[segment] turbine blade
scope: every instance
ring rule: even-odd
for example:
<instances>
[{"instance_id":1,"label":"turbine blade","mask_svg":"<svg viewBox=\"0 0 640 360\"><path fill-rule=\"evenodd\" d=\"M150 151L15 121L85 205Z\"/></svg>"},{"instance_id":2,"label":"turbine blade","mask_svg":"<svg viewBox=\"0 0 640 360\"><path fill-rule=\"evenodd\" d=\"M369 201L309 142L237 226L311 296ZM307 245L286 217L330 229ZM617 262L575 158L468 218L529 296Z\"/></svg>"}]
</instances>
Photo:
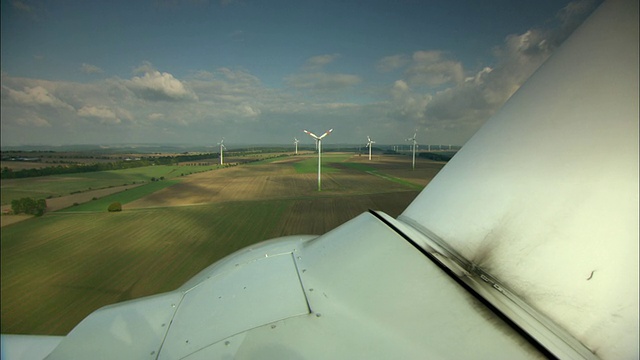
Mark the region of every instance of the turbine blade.
<instances>
[{"instance_id":1,"label":"turbine blade","mask_svg":"<svg viewBox=\"0 0 640 360\"><path fill-rule=\"evenodd\" d=\"M329 129L331 130L326 131L324 134L319 137L319 139L321 139L330 134L333 130L334 129Z\"/></svg>"},{"instance_id":2,"label":"turbine blade","mask_svg":"<svg viewBox=\"0 0 640 360\"><path fill-rule=\"evenodd\" d=\"M306 130L304 130L302 131L309 135L316 139L316 140L320 138L319 137L311 132Z\"/></svg>"}]
</instances>

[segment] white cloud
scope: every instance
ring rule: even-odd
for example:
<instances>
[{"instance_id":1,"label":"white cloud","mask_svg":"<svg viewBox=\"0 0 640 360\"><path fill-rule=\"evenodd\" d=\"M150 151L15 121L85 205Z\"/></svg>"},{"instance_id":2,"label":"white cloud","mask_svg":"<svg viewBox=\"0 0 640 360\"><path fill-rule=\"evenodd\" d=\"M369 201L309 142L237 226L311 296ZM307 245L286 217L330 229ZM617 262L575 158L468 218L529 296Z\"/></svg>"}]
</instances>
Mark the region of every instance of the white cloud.
<instances>
[{"instance_id":1,"label":"white cloud","mask_svg":"<svg viewBox=\"0 0 640 360\"><path fill-rule=\"evenodd\" d=\"M402 79L395 82L390 90L392 110L390 115L396 118L410 119L417 125L427 126L437 132L453 129L459 133L465 132L470 136L485 121L516 91L551 54L580 21L576 21L580 16L584 17L593 4L590 0L577 3L570 3L558 16L561 25L551 28L534 28L519 34L509 34L502 45L493 49L497 64L491 67L485 67L473 73L465 72L461 63L443 51L417 51L413 54ZM388 64L397 64L402 57L386 57ZM421 85L436 88L425 93ZM422 89L423 93L414 89Z\"/></svg>"},{"instance_id":2,"label":"white cloud","mask_svg":"<svg viewBox=\"0 0 640 360\"><path fill-rule=\"evenodd\" d=\"M165 115L161 113L152 113L148 115L147 118L151 120L159 120L165 117Z\"/></svg>"},{"instance_id":3,"label":"white cloud","mask_svg":"<svg viewBox=\"0 0 640 360\"><path fill-rule=\"evenodd\" d=\"M306 60L304 67L306 69L312 70L316 70L320 69L336 60L341 55L337 54L325 54L323 55L314 56Z\"/></svg>"},{"instance_id":4,"label":"white cloud","mask_svg":"<svg viewBox=\"0 0 640 360\"><path fill-rule=\"evenodd\" d=\"M218 73L223 76L224 79L234 84L234 86L259 86L261 82L260 82L259 78L255 76L244 70L233 70L229 68L224 67L217 69Z\"/></svg>"},{"instance_id":5,"label":"white cloud","mask_svg":"<svg viewBox=\"0 0 640 360\"><path fill-rule=\"evenodd\" d=\"M410 53L382 57L376 64L376 70L383 72L382 79L396 76L391 83L377 88L379 74L366 74L366 66L357 73L346 70L334 73L324 70L339 61L339 54L325 54L309 58L296 73L284 77L284 87L269 87L247 69L228 67L195 69L185 79L174 76L171 72L160 72L149 62L142 63L128 79L110 78L84 83L17 78L2 72L2 117L3 141L31 141L67 143L82 141L104 142L110 139L140 141L197 141L206 143L211 135L257 129L255 133L276 142L294 123L300 126L314 124L321 128L341 125L331 139L352 139L354 134L347 134L347 130L382 128L389 134L402 133L400 141L413 133L415 128L429 127L429 136L437 137L449 128L452 143L465 141L522 83L543 62L562 40L583 3L571 5L558 15L553 31L546 29L533 29L506 37L503 43L494 49L491 65L475 64L468 69L450 53L441 50L423 49ZM95 74L99 69L94 65L84 63L80 70ZM246 137L243 141L263 140Z\"/></svg>"},{"instance_id":6,"label":"white cloud","mask_svg":"<svg viewBox=\"0 0 640 360\"><path fill-rule=\"evenodd\" d=\"M190 101L197 100L196 94L185 86L182 82L178 80L169 73L165 72L162 73L156 70L147 72L141 77L135 76L130 80L125 80L125 86L142 99L153 101Z\"/></svg>"},{"instance_id":7,"label":"white cloud","mask_svg":"<svg viewBox=\"0 0 640 360\"><path fill-rule=\"evenodd\" d=\"M3 96L6 95L10 99L20 104L30 106L47 106L64 109L73 110L73 107L59 99L42 86L25 87L23 91L15 90L3 85L2 90Z\"/></svg>"},{"instance_id":8,"label":"white cloud","mask_svg":"<svg viewBox=\"0 0 640 360\"><path fill-rule=\"evenodd\" d=\"M411 63L406 72L409 84L420 85L425 85L433 87L437 87L446 84L460 84L464 79L464 72L461 62L448 59L442 51L418 51L413 54Z\"/></svg>"},{"instance_id":9,"label":"white cloud","mask_svg":"<svg viewBox=\"0 0 640 360\"><path fill-rule=\"evenodd\" d=\"M261 112L261 110L252 106L248 104L244 104L239 107L239 111L242 116L250 118L254 118L260 116Z\"/></svg>"},{"instance_id":10,"label":"white cloud","mask_svg":"<svg viewBox=\"0 0 640 360\"><path fill-rule=\"evenodd\" d=\"M392 87L391 92L393 108L392 112L396 114L396 118L412 120L414 122L419 122L425 120L425 112L427 107L431 100L431 95L427 94L421 94L412 92L408 84L402 80L397 80Z\"/></svg>"},{"instance_id":11,"label":"white cloud","mask_svg":"<svg viewBox=\"0 0 640 360\"><path fill-rule=\"evenodd\" d=\"M397 54L399 55L394 55L385 57L377 62L376 67L379 71L384 72L389 72L401 68L405 66L409 63L409 59L406 55L402 54Z\"/></svg>"},{"instance_id":12,"label":"white cloud","mask_svg":"<svg viewBox=\"0 0 640 360\"><path fill-rule=\"evenodd\" d=\"M38 116L34 114L28 114L27 116L18 118L16 121L17 126L18 125L27 127L44 128L42 127L49 128L52 126L49 121Z\"/></svg>"},{"instance_id":13,"label":"white cloud","mask_svg":"<svg viewBox=\"0 0 640 360\"><path fill-rule=\"evenodd\" d=\"M100 119L102 123L109 124L117 124L121 123L121 119L117 117L115 112L107 107L97 106L84 106L77 111L78 115L82 117L95 118Z\"/></svg>"},{"instance_id":14,"label":"white cloud","mask_svg":"<svg viewBox=\"0 0 640 360\"><path fill-rule=\"evenodd\" d=\"M103 73L103 70L100 68L94 65L83 63L81 66L80 71L87 74L98 74Z\"/></svg>"}]
</instances>

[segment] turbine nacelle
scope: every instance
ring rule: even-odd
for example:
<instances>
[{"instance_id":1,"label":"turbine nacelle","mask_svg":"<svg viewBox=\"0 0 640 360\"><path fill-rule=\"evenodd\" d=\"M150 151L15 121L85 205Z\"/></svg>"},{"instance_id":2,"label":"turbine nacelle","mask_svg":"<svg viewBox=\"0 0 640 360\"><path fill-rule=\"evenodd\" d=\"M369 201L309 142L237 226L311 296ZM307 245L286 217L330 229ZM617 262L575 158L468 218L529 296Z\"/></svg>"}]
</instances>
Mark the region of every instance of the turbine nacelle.
<instances>
[{"instance_id":1,"label":"turbine nacelle","mask_svg":"<svg viewBox=\"0 0 640 360\"><path fill-rule=\"evenodd\" d=\"M368 135L367 137L368 141L366 146L368 147L372 146L370 145L375 143L375 141L371 140L371 139Z\"/></svg>"}]
</instances>

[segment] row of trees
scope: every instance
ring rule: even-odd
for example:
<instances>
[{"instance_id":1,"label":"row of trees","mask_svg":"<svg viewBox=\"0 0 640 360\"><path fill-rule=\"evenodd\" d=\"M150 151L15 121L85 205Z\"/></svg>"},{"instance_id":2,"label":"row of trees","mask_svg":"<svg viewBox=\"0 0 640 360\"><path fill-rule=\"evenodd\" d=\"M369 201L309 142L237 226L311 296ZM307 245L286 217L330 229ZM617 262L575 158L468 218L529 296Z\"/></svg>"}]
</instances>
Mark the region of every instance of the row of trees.
<instances>
[{"instance_id":1,"label":"row of trees","mask_svg":"<svg viewBox=\"0 0 640 360\"><path fill-rule=\"evenodd\" d=\"M38 199L38 200L31 198L27 197L19 199L12 200L11 205L12 210L14 214L20 214L22 213L32 215L41 216L45 213L47 205L45 199Z\"/></svg>"},{"instance_id":2,"label":"row of trees","mask_svg":"<svg viewBox=\"0 0 640 360\"><path fill-rule=\"evenodd\" d=\"M218 154L213 154L207 153L207 154L155 157L146 159L130 161L123 161L99 163L84 165L55 166L36 169L26 169L17 171L4 167L0 174L0 179L9 179L33 177L79 173L93 172L124 169L148 166L153 165L173 165L181 162L201 160L218 156Z\"/></svg>"}]
</instances>

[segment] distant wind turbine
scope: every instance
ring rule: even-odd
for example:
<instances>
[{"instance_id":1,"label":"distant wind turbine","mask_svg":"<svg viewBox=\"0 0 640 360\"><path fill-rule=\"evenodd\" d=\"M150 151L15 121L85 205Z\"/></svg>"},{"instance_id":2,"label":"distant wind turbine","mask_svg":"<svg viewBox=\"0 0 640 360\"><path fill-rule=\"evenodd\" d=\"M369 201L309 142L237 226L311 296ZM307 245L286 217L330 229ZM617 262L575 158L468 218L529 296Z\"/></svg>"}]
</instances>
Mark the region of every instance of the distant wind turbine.
<instances>
[{"instance_id":1,"label":"distant wind turbine","mask_svg":"<svg viewBox=\"0 0 640 360\"><path fill-rule=\"evenodd\" d=\"M294 137L295 153L297 156L298 152L298 145L299 141L298 139Z\"/></svg>"},{"instance_id":2,"label":"distant wind turbine","mask_svg":"<svg viewBox=\"0 0 640 360\"><path fill-rule=\"evenodd\" d=\"M368 140L368 142L366 146L369 148L369 160L371 160L372 150L372 144L373 144L376 142L372 140L371 139L369 136L367 136Z\"/></svg>"},{"instance_id":3,"label":"distant wind turbine","mask_svg":"<svg viewBox=\"0 0 640 360\"><path fill-rule=\"evenodd\" d=\"M408 141L412 141L413 147L413 151L412 166L413 171L415 168L415 162L416 146L417 142L416 141L417 132L415 132L413 138L409 138L405 140Z\"/></svg>"},{"instance_id":4,"label":"distant wind turbine","mask_svg":"<svg viewBox=\"0 0 640 360\"><path fill-rule=\"evenodd\" d=\"M221 142L217 144L220 145L220 165L224 165L223 156L223 149L227 149L226 148L223 143L224 142L224 138L222 138Z\"/></svg>"},{"instance_id":5,"label":"distant wind turbine","mask_svg":"<svg viewBox=\"0 0 640 360\"><path fill-rule=\"evenodd\" d=\"M318 136L306 130L303 130L305 133L316 139L316 143L318 151L318 191L321 191L321 143L322 139L333 131L333 129L330 129L320 136Z\"/></svg>"}]
</instances>

